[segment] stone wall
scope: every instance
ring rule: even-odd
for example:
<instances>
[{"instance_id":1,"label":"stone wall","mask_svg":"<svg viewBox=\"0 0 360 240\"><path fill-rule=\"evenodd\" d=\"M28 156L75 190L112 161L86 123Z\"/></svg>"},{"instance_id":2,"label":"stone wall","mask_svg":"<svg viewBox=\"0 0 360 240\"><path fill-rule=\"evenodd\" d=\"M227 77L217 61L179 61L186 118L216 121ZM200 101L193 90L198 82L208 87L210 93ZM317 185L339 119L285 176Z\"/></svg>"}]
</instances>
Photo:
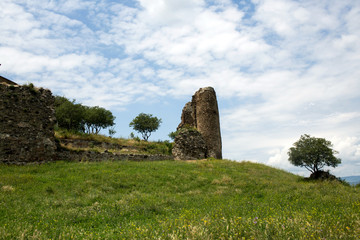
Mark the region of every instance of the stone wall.
<instances>
[{"instance_id":1,"label":"stone wall","mask_svg":"<svg viewBox=\"0 0 360 240\"><path fill-rule=\"evenodd\" d=\"M119 150L117 151L124 149L124 148L125 147L115 143L102 142L89 140L77 139L59 139L60 143L63 147L70 148L70 149L73 148L82 149L98 147L98 148L110 150Z\"/></svg>"},{"instance_id":2,"label":"stone wall","mask_svg":"<svg viewBox=\"0 0 360 240\"><path fill-rule=\"evenodd\" d=\"M207 87L201 88L192 96L192 101L187 103L184 107L182 112L181 121L177 129L178 131L183 128L193 127L200 133L206 144L206 157L211 157L221 159L222 157L222 146L218 105L215 90L211 87ZM175 138L175 144L173 154L175 155L175 159L180 159L184 156L189 156L189 153L193 147L182 144L187 138L185 135L180 138ZM196 152L193 156L197 156Z\"/></svg>"},{"instance_id":3,"label":"stone wall","mask_svg":"<svg viewBox=\"0 0 360 240\"><path fill-rule=\"evenodd\" d=\"M55 123L55 115L53 107L54 98L50 90L36 88L31 85L27 86L23 86L0 83L0 163L24 164L34 162L46 162L55 160L56 146L53 127Z\"/></svg>"},{"instance_id":4,"label":"stone wall","mask_svg":"<svg viewBox=\"0 0 360 240\"><path fill-rule=\"evenodd\" d=\"M208 153L206 144L201 134L195 129L181 128L183 129L180 129L177 136L175 137L174 141L175 143L172 152L175 160L191 160L202 159L207 158L207 153Z\"/></svg>"},{"instance_id":5,"label":"stone wall","mask_svg":"<svg viewBox=\"0 0 360 240\"><path fill-rule=\"evenodd\" d=\"M18 86L18 84L4 77L0 76L0 84L11 85Z\"/></svg>"},{"instance_id":6,"label":"stone wall","mask_svg":"<svg viewBox=\"0 0 360 240\"><path fill-rule=\"evenodd\" d=\"M71 151L65 150L63 151L59 151L56 158L57 160L74 161L86 161L93 162L110 160L111 161L156 161L173 160L173 157L169 155L162 155L158 154L154 155L142 154L125 154L115 153L104 151L106 152L86 151Z\"/></svg>"},{"instance_id":7,"label":"stone wall","mask_svg":"<svg viewBox=\"0 0 360 240\"><path fill-rule=\"evenodd\" d=\"M0 76L0 163L23 165L24 164L49 162L57 160L84 161L95 161L114 160L121 161L125 160L134 161L145 161L170 160L174 157L167 155L127 154L113 153L106 151L101 153L94 151L71 151L60 148L60 144L56 141L53 128L56 122L54 107L54 98L50 90L40 88L36 88L32 85L26 86L21 86L7 79ZM107 143L88 142L85 144L92 144L107 149L122 149L119 145ZM61 140L65 146L68 142L75 146L84 147L84 141L73 139L71 140Z\"/></svg>"}]
</instances>

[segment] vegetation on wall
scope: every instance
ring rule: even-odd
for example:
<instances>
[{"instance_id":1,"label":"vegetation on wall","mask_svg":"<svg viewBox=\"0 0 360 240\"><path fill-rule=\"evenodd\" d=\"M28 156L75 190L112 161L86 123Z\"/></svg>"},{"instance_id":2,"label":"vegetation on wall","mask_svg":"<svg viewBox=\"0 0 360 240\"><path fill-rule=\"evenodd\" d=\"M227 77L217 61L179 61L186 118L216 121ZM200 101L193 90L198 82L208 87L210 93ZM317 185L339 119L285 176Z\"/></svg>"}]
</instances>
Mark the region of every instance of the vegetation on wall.
<instances>
[{"instance_id":1,"label":"vegetation on wall","mask_svg":"<svg viewBox=\"0 0 360 240\"><path fill-rule=\"evenodd\" d=\"M163 141L159 140L150 142L151 141L141 141L136 139L117 138L109 137L99 134L90 134L78 132L70 131L65 129L61 129L54 132L57 139L62 143L64 139L77 140L81 140L90 144L82 148L71 146L66 146L62 144L63 147L72 150L82 150L102 152L106 151L115 153L134 154L153 154L172 155L172 150L173 144L167 140ZM105 145L110 145L114 145L113 148L105 148L101 146Z\"/></svg>"},{"instance_id":2,"label":"vegetation on wall","mask_svg":"<svg viewBox=\"0 0 360 240\"><path fill-rule=\"evenodd\" d=\"M194 127L190 125L186 124L181 127L182 128L175 130L177 131L171 132L167 135L173 140L179 135L179 133L183 131L198 132L197 128Z\"/></svg>"}]
</instances>

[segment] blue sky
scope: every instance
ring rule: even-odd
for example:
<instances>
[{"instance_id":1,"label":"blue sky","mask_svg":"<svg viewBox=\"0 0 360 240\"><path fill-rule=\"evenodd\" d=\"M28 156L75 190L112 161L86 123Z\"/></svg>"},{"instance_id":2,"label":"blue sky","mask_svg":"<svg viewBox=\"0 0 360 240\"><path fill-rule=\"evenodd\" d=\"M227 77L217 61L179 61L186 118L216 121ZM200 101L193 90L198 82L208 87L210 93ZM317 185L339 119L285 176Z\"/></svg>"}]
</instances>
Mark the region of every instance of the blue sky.
<instances>
[{"instance_id":1,"label":"blue sky","mask_svg":"<svg viewBox=\"0 0 360 240\"><path fill-rule=\"evenodd\" d=\"M116 136L128 137L132 131L127 124L140 112L150 113L163 119L163 125L150 139L168 139L168 133L175 130L179 122L182 108L191 98L192 94L201 87L211 86L215 88L219 102L223 144L223 157L234 160L249 160L263 163L307 176L306 170L291 166L287 160L287 150L303 133L331 140L343 163L331 171L338 176L360 175L360 2L351 0L249 0L245 1L165 0L114 1L106 0L1 0L0 7L0 74L21 84L30 83L51 89L54 94L73 98L86 105L98 105L111 110L116 117Z\"/></svg>"}]
</instances>

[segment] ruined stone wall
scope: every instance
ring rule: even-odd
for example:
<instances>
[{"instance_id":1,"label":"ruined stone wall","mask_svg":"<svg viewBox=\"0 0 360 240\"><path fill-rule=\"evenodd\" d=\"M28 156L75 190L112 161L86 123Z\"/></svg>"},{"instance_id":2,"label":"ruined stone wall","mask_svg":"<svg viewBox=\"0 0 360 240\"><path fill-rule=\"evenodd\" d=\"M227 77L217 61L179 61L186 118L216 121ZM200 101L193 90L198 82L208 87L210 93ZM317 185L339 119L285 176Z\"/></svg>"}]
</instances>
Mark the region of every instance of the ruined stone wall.
<instances>
[{"instance_id":1,"label":"ruined stone wall","mask_svg":"<svg viewBox=\"0 0 360 240\"><path fill-rule=\"evenodd\" d=\"M207 153L208 153L206 144L203 137L202 136L197 130L193 129L190 129L184 128L179 130L178 134L175 138L174 141L175 143L172 152L175 160L191 160L202 159L207 158Z\"/></svg>"},{"instance_id":2,"label":"ruined stone wall","mask_svg":"<svg viewBox=\"0 0 360 240\"><path fill-rule=\"evenodd\" d=\"M55 159L56 146L53 127L55 123L55 114L53 106L54 98L50 90L34 88L32 85L27 86L23 86L4 84L0 83L0 163L23 164L34 162L47 162Z\"/></svg>"},{"instance_id":3,"label":"ruined stone wall","mask_svg":"<svg viewBox=\"0 0 360 240\"><path fill-rule=\"evenodd\" d=\"M206 157L211 157L219 159L222 159L222 148L219 113L217 100L215 90L211 87L206 87L204 88L200 88L192 97L192 101L186 104L183 109L181 117L181 122L179 125L177 130L184 128L193 127L198 130L206 144ZM177 151L173 152L175 159L182 159L182 156L191 156L192 146L187 146L182 142L189 142L188 140L189 136L184 135L174 139L175 144L174 148ZM194 153L192 157L196 157L199 153Z\"/></svg>"},{"instance_id":4,"label":"ruined stone wall","mask_svg":"<svg viewBox=\"0 0 360 240\"><path fill-rule=\"evenodd\" d=\"M174 158L169 155L163 155L157 154L153 155L147 154L126 154L106 152L86 151L72 151L64 150L58 152L56 156L56 160L75 161L86 161L90 162L111 161L156 161L173 160Z\"/></svg>"}]
</instances>

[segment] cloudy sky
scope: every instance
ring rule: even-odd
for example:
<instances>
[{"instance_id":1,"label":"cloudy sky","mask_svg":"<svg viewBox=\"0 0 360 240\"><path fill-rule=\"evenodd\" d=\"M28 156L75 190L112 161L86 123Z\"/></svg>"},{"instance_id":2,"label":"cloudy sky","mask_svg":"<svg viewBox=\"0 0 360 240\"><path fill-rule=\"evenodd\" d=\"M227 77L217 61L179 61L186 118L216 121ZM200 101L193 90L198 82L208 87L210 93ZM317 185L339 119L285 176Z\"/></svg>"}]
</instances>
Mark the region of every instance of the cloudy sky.
<instances>
[{"instance_id":1,"label":"cloudy sky","mask_svg":"<svg viewBox=\"0 0 360 240\"><path fill-rule=\"evenodd\" d=\"M0 0L0 75L22 84L31 82L38 86L49 88L57 95L63 95L85 105L106 107L116 115L116 137L128 137L132 130L127 125L139 112L150 113L163 119L163 125L150 139L168 139L167 135L177 127L183 106L200 87L213 86L217 93L220 109L224 157L233 160L248 160L260 162L299 174L308 175L306 170L291 166L287 160L287 150L303 133L331 140L343 163L331 171L338 176L360 175L360 1L344 0L121 0Z\"/></svg>"}]
</instances>

